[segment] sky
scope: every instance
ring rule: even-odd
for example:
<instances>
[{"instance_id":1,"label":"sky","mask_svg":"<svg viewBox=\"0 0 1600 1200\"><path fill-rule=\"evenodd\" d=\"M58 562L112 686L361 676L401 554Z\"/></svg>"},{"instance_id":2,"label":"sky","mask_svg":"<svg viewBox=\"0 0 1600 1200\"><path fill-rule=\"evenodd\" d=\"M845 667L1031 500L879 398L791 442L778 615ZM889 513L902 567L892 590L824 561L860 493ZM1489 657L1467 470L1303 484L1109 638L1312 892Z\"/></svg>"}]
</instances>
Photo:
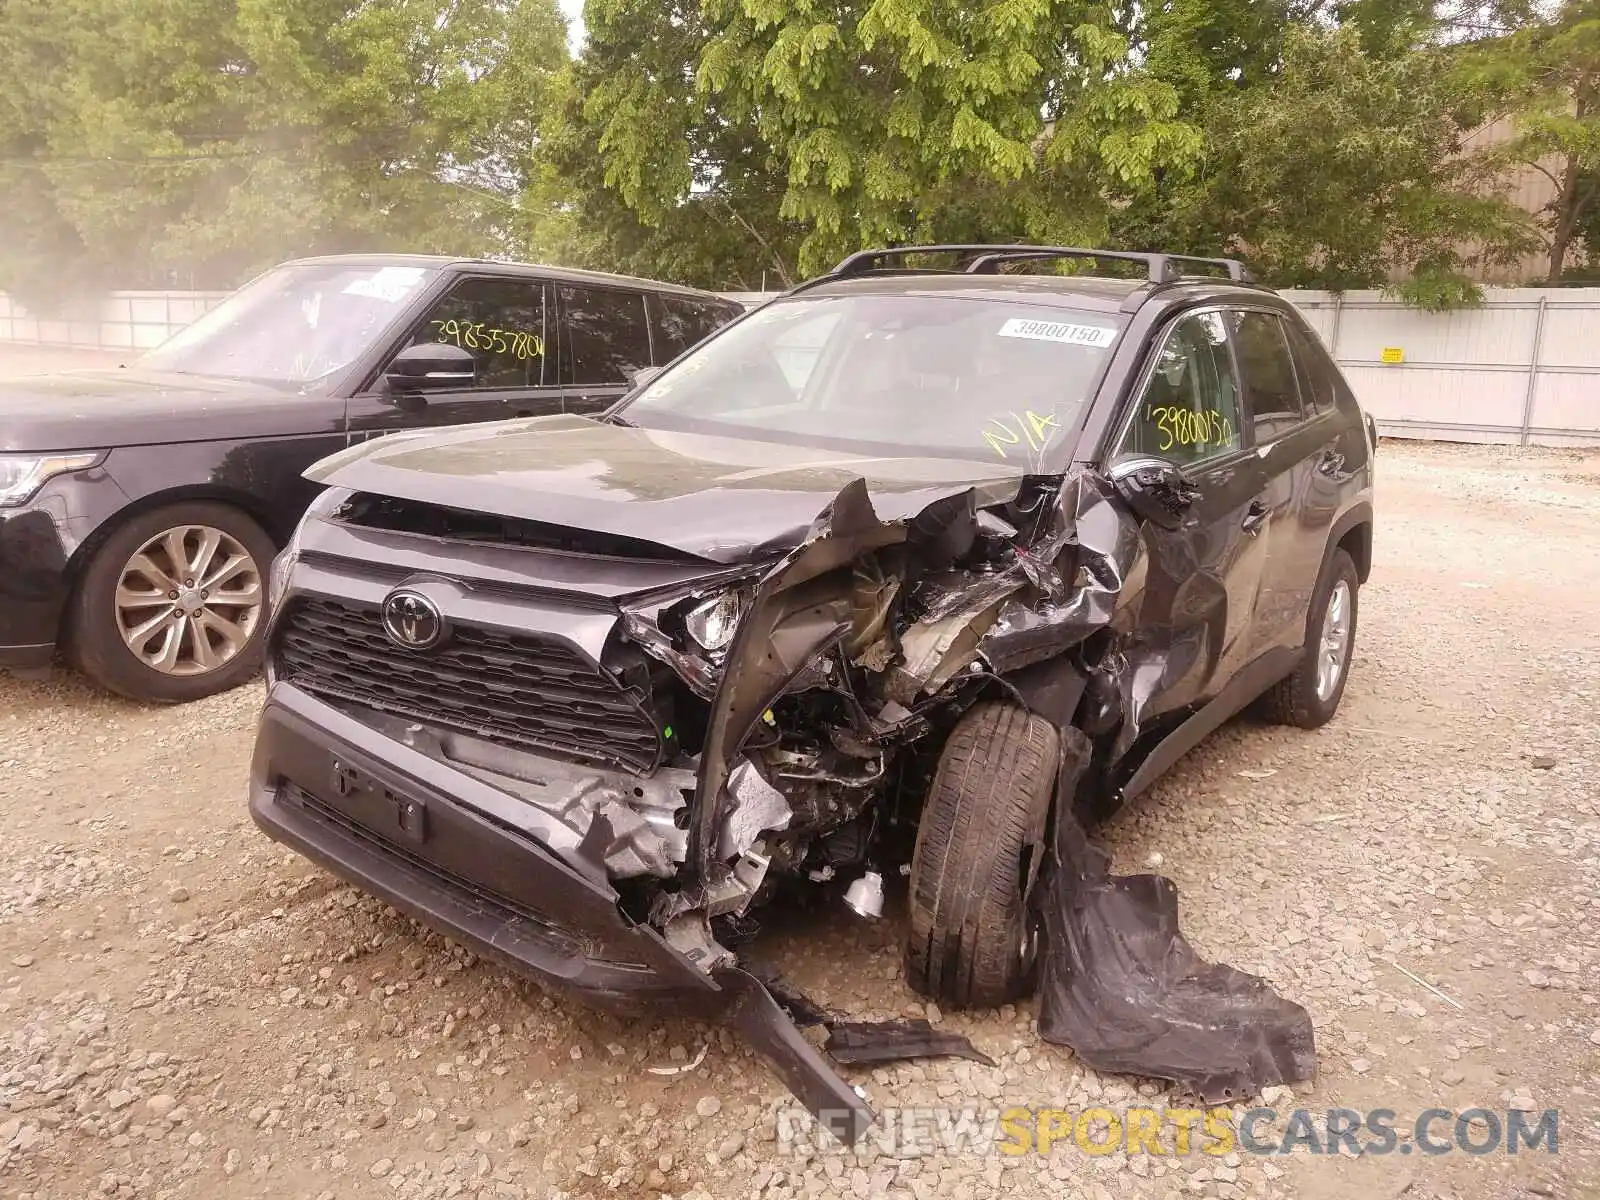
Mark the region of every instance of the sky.
<instances>
[{"instance_id":1,"label":"sky","mask_svg":"<svg viewBox=\"0 0 1600 1200\"><path fill-rule=\"evenodd\" d=\"M569 24L569 44L575 52L583 40L583 23L582 19L583 5L583 0L559 0L560 11L567 17Z\"/></svg>"}]
</instances>

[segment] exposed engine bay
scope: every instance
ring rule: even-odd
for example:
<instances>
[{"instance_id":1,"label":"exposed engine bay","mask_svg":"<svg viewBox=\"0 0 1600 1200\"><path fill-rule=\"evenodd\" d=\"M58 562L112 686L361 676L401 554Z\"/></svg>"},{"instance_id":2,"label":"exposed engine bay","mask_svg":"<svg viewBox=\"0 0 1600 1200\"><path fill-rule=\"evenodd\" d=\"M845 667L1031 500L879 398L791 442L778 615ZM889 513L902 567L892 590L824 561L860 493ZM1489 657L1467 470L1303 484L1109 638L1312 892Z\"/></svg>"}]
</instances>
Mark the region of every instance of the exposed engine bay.
<instances>
[{"instance_id":1,"label":"exposed engine bay","mask_svg":"<svg viewBox=\"0 0 1600 1200\"><path fill-rule=\"evenodd\" d=\"M1117 663L1068 653L1110 622L1137 539L1132 525L1108 504L1109 485L1085 475L1063 490L1061 477L1027 478L1012 497L980 507L975 490L940 499L908 521L880 521L862 483L842 490L800 547L761 569L736 572L685 595L625 607L621 635L672 673L653 681L652 706L664 713L680 755L645 776L568 764L557 774L543 768L537 781L517 780L511 753L452 737L445 753L457 763L555 815L586 858L602 864L633 910L709 970L732 963L745 917L783 884L855 880L845 898L859 913L877 915L884 874L905 862L932 759L953 718L980 698L1010 697L1049 707L1052 719L1066 723L1092 679L1102 706L1118 697ZM1108 731L1120 724L1101 711L1097 723Z\"/></svg>"}]
</instances>

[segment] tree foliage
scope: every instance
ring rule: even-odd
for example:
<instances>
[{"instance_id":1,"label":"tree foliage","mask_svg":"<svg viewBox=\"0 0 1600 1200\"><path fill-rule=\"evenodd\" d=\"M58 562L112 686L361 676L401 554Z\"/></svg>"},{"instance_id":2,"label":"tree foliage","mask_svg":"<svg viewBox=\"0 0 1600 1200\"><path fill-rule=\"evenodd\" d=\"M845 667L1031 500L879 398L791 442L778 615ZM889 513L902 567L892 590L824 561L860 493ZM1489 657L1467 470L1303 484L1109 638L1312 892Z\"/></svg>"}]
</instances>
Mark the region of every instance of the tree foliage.
<instances>
[{"instance_id":1,"label":"tree foliage","mask_svg":"<svg viewBox=\"0 0 1600 1200\"><path fill-rule=\"evenodd\" d=\"M28 209L30 241L0 258L5 284L46 291L64 259L123 285L162 282L169 271L201 286L230 286L255 270L292 254L379 248L475 252L498 248L534 146L552 77L566 63L565 27L551 0L412 0L388 4L323 0L9 0L0 12L0 181L7 203Z\"/></svg>"},{"instance_id":2,"label":"tree foliage","mask_svg":"<svg viewBox=\"0 0 1600 1200\"><path fill-rule=\"evenodd\" d=\"M692 0L586 0L586 42L572 59L554 0L8 0L0 9L0 200L12 221L0 248L0 287L36 295L102 285L232 285L263 265L296 254L378 248L509 254L730 288L782 287L864 246L924 241L1040 241L1241 255L1270 283L1339 288L1388 285L1429 306L1471 301L1473 270L1541 254L1552 280L1594 270L1600 234L1600 0ZM1521 213L1505 199L1520 171L1548 174L1556 199L1545 212ZM1485 144L1472 134L1488 122L1508 136Z\"/></svg>"}]
</instances>

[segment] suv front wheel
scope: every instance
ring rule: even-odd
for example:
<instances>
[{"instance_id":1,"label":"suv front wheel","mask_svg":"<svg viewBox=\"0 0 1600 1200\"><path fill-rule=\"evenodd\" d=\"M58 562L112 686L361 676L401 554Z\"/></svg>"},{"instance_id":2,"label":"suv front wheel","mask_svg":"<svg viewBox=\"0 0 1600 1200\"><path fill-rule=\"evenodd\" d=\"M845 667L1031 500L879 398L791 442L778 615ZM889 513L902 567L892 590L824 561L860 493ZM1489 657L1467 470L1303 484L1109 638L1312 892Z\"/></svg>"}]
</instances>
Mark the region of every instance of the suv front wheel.
<instances>
[{"instance_id":1,"label":"suv front wheel","mask_svg":"<svg viewBox=\"0 0 1600 1200\"><path fill-rule=\"evenodd\" d=\"M1346 550L1335 548L1327 560L1310 604L1302 659L1293 674L1265 692L1259 705L1266 719L1311 730L1327 723L1337 711L1347 682L1353 651L1357 620L1359 579L1355 564Z\"/></svg>"},{"instance_id":2,"label":"suv front wheel","mask_svg":"<svg viewBox=\"0 0 1600 1200\"><path fill-rule=\"evenodd\" d=\"M1036 955L1037 932L1029 906L1029 890L1041 863L1045 831L1059 766L1060 733L1048 721L1013 703L979 703L960 718L945 745L920 818L911 871L906 971L911 988L952 1008L991 1008L1015 999L1029 988Z\"/></svg>"}]
</instances>

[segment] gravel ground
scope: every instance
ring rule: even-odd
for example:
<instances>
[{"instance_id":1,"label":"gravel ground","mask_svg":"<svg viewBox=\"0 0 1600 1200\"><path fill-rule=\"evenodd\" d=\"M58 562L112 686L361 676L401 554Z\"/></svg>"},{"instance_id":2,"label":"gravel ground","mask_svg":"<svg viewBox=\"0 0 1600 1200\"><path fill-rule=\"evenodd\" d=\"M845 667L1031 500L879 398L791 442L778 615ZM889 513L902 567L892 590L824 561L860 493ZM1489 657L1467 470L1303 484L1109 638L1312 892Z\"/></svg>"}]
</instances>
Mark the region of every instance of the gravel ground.
<instances>
[{"instance_id":1,"label":"gravel ground","mask_svg":"<svg viewBox=\"0 0 1600 1200\"><path fill-rule=\"evenodd\" d=\"M1158 861L1182 888L1186 930L1201 952L1262 974L1313 1014L1323 1073L1316 1085L1271 1096L1275 1108L1394 1108L1406 1124L1422 1108L1560 1109L1559 1155L1089 1157L1066 1142L1049 1155L792 1153L774 1139L785 1089L725 1031L684 1022L623 1023L511 979L264 840L248 822L242 799L259 688L168 711L108 699L69 674L41 684L0 679L0 1106L0 1193L19 1196L808 1196L1138 1196L1600 1196L1595 1096L1600 1092L1600 944L1594 931L1600 846L1600 618L1600 455L1388 444L1380 452L1381 524L1374 577L1364 592L1354 674L1338 720L1316 734L1233 722L1102 834L1123 870ZM877 1105L1110 1105L1161 1103L1156 1084L1086 1072L1069 1052L1039 1042L1028 1006L996 1013L928 1015L972 1037L1000 1066L936 1060L857 1075ZM897 919L863 928L830 911L783 920L766 940L786 973L819 1000L870 1017L922 1011L900 980ZM700 1064L668 1078L644 1068L694 1063Z\"/></svg>"}]
</instances>

